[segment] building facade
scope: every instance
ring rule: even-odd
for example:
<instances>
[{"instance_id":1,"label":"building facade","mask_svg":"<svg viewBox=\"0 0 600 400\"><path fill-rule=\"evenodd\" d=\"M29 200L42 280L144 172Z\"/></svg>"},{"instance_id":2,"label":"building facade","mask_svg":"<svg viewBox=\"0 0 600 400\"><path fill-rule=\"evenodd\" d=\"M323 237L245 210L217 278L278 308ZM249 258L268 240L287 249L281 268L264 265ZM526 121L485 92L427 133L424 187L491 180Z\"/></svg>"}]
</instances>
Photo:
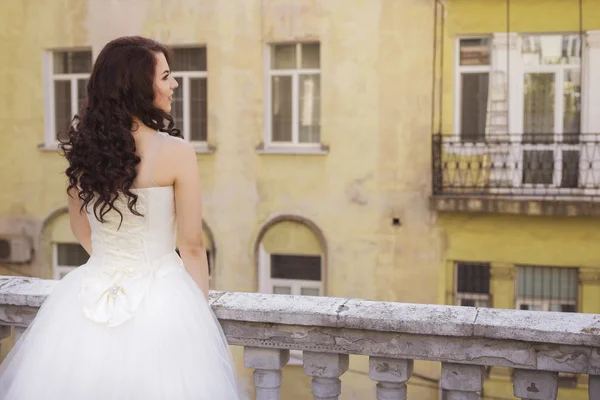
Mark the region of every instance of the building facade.
<instances>
[{"instance_id":1,"label":"building facade","mask_svg":"<svg viewBox=\"0 0 600 400\"><path fill-rule=\"evenodd\" d=\"M477 1L453 0L437 4L436 86L433 131L433 186L432 209L438 212L437 222L446 239L441 276L444 280L439 303L528 310L600 313L600 252L595 244L600 237L598 230L598 196L600 192L600 79L599 4L592 1ZM512 371L492 369L483 388L485 395L508 398L512 396ZM559 399L587 398L584 377L560 375Z\"/></svg>"},{"instance_id":2,"label":"building facade","mask_svg":"<svg viewBox=\"0 0 600 400\"><path fill-rule=\"evenodd\" d=\"M600 258L597 207L592 199L599 184L593 136L600 128L600 75L599 5L583 0L583 14L575 1L519 1L507 8L506 0L409 0L340 1L296 0L66 0L35 1L5 0L0 7L0 49L4 55L0 71L0 120L6 133L0 136L0 163L3 173L0 190L0 273L59 279L88 258L71 233L66 208L65 162L57 150L57 140L85 97L85 86L95 57L107 41L119 36L138 34L158 39L174 49L173 74L179 82L172 113L185 138L196 146L203 190L205 232L213 289L288 294L353 297L391 301L600 313ZM354 359L345 375L343 399L365 399L372 395L366 360ZM437 400L439 371L428 363L419 363L409 384L410 397ZM302 354L293 354L282 389L282 399L310 398L310 382L301 369ZM510 370L491 370L484 394L498 396L511 391ZM566 375L565 384L573 397L584 390L585 382Z\"/></svg>"}]
</instances>

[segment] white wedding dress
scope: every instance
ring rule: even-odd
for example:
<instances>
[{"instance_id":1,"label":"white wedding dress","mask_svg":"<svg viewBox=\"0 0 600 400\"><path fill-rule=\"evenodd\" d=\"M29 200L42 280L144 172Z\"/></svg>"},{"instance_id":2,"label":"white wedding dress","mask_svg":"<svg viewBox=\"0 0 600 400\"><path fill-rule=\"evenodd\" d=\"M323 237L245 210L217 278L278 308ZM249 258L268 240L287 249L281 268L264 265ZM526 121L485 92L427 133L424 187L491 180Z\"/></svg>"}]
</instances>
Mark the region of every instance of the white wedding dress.
<instances>
[{"instance_id":1,"label":"white wedding dress","mask_svg":"<svg viewBox=\"0 0 600 400\"><path fill-rule=\"evenodd\" d=\"M111 212L107 222L101 224L92 214L88 216L92 231L92 256L86 264L78 268L57 283L35 319L22 336L0 368L0 399L9 400L236 400L242 397L238 392L234 368L224 335L202 292L186 270L175 249L176 230L173 186L137 189L137 209L144 217L133 215L121 198L116 204L123 215L122 226L118 214Z\"/></svg>"}]
</instances>

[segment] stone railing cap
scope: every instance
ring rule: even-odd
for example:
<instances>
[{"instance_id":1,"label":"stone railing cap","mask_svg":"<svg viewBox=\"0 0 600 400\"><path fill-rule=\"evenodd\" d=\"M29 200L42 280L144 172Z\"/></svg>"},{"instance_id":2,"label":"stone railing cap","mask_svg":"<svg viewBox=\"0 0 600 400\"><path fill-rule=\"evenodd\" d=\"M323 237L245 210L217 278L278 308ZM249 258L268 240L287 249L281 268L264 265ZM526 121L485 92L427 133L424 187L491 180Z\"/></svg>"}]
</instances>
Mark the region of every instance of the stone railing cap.
<instances>
[{"instance_id":1,"label":"stone railing cap","mask_svg":"<svg viewBox=\"0 0 600 400\"><path fill-rule=\"evenodd\" d=\"M382 302L346 298L275 295L267 294L211 291L209 301L218 319L225 320L354 329L424 335L486 338L600 347L600 315L595 314L542 312L404 303ZM0 276L0 305L39 307L50 293L57 281L31 278Z\"/></svg>"}]
</instances>

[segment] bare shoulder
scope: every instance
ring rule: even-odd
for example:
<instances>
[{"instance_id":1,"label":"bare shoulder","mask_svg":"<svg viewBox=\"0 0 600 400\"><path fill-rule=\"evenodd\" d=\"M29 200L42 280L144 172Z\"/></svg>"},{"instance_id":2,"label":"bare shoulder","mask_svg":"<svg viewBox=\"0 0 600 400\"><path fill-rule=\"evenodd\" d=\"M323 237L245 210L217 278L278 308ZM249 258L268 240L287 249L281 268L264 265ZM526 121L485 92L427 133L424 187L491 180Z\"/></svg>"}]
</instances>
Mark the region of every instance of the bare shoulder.
<instances>
[{"instance_id":1,"label":"bare shoulder","mask_svg":"<svg viewBox=\"0 0 600 400\"><path fill-rule=\"evenodd\" d=\"M188 159L193 157L195 159L196 155L194 147L187 141L181 138L173 136L166 135L165 150L166 155L170 158L177 160L183 160Z\"/></svg>"}]
</instances>

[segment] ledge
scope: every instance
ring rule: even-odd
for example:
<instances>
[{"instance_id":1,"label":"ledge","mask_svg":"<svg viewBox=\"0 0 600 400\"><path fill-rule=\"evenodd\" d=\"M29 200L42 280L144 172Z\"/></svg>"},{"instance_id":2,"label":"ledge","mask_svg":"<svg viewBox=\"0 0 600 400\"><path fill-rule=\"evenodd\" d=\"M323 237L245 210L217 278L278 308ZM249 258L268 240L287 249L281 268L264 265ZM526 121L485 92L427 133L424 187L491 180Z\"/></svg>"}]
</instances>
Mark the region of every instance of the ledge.
<instances>
[{"instance_id":1,"label":"ledge","mask_svg":"<svg viewBox=\"0 0 600 400\"><path fill-rule=\"evenodd\" d=\"M343 298L278 295L210 291L209 302L221 326L229 344L243 347L292 350L340 354L352 354L377 357L436 361L440 362L581 374L600 375L600 315L492 309L434 305L380 302ZM57 281L33 278L0 276L0 328L14 326L22 333L31 322Z\"/></svg>"},{"instance_id":2,"label":"ledge","mask_svg":"<svg viewBox=\"0 0 600 400\"><path fill-rule=\"evenodd\" d=\"M194 143L192 144L196 152L196 154L212 154L216 152L216 147L207 143Z\"/></svg>"},{"instance_id":3,"label":"ledge","mask_svg":"<svg viewBox=\"0 0 600 400\"><path fill-rule=\"evenodd\" d=\"M435 195L430 198L430 203L431 209L440 212L456 212L479 213L506 214L536 216L559 216L564 217L595 216L600 216L600 202L586 198L579 199L575 198L540 199L521 197L492 197L472 195Z\"/></svg>"},{"instance_id":4,"label":"ledge","mask_svg":"<svg viewBox=\"0 0 600 400\"><path fill-rule=\"evenodd\" d=\"M257 154L270 155L327 155L329 152L329 146L321 144L316 145L308 147L298 146L288 146L266 145L264 143L260 143L256 148Z\"/></svg>"},{"instance_id":5,"label":"ledge","mask_svg":"<svg viewBox=\"0 0 600 400\"><path fill-rule=\"evenodd\" d=\"M600 348L600 315L592 314L525 311L437 305L382 302L345 298L300 296L211 291L209 302L219 320L252 323L338 328L432 336L469 337L549 343L577 346L588 346ZM13 306L40 307L53 288L57 281L31 278L0 276L0 307ZM11 323L2 319L6 316L0 313L0 324Z\"/></svg>"},{"instance_id":6,"label":"ledge","mask_svg":"<svg viewBox=\"0 0 600 400\"><path fill-rule=\"evenodd\" d=\"M58 153L59 150L58 143L50 144L44 142L39 144L38 145L37 147L39 151L46 152L53 152Z\"/></svg>"},{"instance_id":7,"label":"ledge","mask_svg":"<svg viewBox=\"0 0 600 400\"><path fill-rule=\"evenodd\" d=\"M216 152L216 147L206 143L199 143L197 144L193 144L193 148L194 148L197 154L212 154ZM52 144L40 143L37 147L39 151L46 152L58 152L59 150L58 144Z\"/></svg>"}]
</instances>

